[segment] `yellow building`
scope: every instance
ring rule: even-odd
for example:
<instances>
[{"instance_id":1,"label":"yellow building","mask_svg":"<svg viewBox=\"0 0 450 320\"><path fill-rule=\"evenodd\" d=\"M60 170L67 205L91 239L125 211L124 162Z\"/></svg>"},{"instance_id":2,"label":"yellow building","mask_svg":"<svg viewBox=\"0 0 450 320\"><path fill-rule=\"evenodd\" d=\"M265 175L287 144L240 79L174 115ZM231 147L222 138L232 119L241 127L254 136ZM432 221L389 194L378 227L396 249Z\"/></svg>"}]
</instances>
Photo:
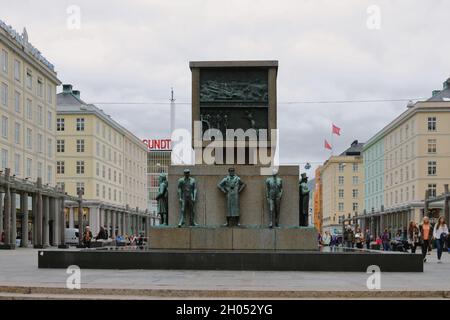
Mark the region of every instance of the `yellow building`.
<instances>
[{"instance_id":1,"label":"yellow building","mask_svg":"<svg viewBox=\"0 0 450 320\"><path fill-rule=\"evenodd\" d=\"M123 213L130 208L137 210L145 210L147 206L147 183L146 179L147 161L147 147L142 141L94 105L85 103L80 96L80 92L72 89L72 85L64 85L62 92L57 95L57 110L56 129L57 137L56 148L57 152L56 175L58 184L63 185L67 194L76 195L81 191L85 200L86 219L85 224L90 224L92 231L96 233L101 225L108 224L108 228L114 228L116 233L122 234L132 232L129 228L125 231L123 219ZM78 223L76 214L71 210L68 214L68 227L76 227ZM133 229L133 234L140 230ZM122 220L119 221L118 214Z\"/></svg>"},{"instance_id":2,"label":"yellow building","mask_svg":"<svg viewBox=\"0 0 450 320\"><path fill-rule=\"evenodd\" d=\"M53 66L28 42L28 36L26 30L19 34L0 20L0 126L1 130L0 143L0 171L10 167L12 174L19 178L27 178L27 180L36 181L37 177L41 177L44 184L55 185L55 132L56 98L56 86L60 84Z\"/></svg>"},{"instance_id":3,"label":"yellow building","mask_svg":"<svg viewBox=\"0 0 450 320\"><path fill-rule=\"evenodd\" d=\"M340 217L345 216L346 218L361 214L363 208L364 190L363 185L364 171L361 153L363 144L355 140L350 147L339 156L331 156L323 165L320 172L322 187L322 231L329 231L334 234L342 232L342 226L340 222Z\"/></svg>"},{"instance_id":4,"label":"yellow building","mask_svg":"<svg viewBox=\"0 0 450 320\"><path fill-rule=\"evenodd\" d=\"M424 215L424 202L426 191L432 198L444 193L444 185L450 183L450 79L444 82L444 87L442 91L433 91L433 96L427 100L409 104L406 110L378 133L376 137L383 140L384 178L383 192L384 200L382 209L374 212L367 212L368 218L366 222L378 233L386 227L393 232L399 230L405 231L410 220L420 222ZM444 213L444 201L433 204L427 214L431 217L432 222Z\"/></svg>"}]
</instances>

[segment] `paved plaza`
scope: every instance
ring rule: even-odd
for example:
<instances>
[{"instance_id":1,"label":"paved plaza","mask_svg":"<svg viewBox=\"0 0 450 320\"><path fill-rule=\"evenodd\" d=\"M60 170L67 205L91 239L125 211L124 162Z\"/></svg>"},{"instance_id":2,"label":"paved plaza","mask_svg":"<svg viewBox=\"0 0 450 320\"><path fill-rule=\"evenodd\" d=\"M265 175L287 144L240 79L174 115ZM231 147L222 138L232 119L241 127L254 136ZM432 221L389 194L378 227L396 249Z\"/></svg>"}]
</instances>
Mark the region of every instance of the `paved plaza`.
<instances>
[{"instance_id":1,"label":"paved plaza","mask_svg":"<svg viewBox=\"0 0 450 320\"><path fill-rule=\"evenodd\" d=\"M33 249L18 249L13 251L0 251L0 296L4 298L23 297L50 297L69 293L70 297L91 298L101 296L136 298L197 298L219 297L268 298L351 297L383 297L390 296L400 298L405 297L450 297L450 282L448 276L450 269L450 254L443 253L443 263L438 264L435 251L430 255L422 273L381 273L381 290L368 290L366 284L369 275L365 273L347 272L287 272L219 271L169 270L81 270L81 286L83 291L66 289L67 274L65 269L38 269L37 264L38 251Z\"/></svg>"}]
</instances>

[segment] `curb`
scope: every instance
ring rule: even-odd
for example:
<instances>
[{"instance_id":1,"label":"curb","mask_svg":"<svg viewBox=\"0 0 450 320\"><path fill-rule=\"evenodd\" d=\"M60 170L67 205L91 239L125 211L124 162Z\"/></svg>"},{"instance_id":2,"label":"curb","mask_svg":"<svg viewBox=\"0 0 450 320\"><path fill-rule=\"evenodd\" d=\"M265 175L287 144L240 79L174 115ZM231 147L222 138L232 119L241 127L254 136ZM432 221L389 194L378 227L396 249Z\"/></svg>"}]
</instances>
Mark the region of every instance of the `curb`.
<instances>
[{"instance_id":1,"label":"curb","mask_svg":"<svg viewBox=\"0 0 450 320\"><path fill-rule=\"evenodd\" d=\"M94 288L84 288L81 290L71 290L66 288L56 287L7 286L0 286L0 295L7 294L36 295L36 294L61 295L68 298L71 296L104 296L102 297L114 296L118 297L123 296L166 298L232 298L267 299L271 298L282 299L301 299L320 298L324 299L343 298L347 299L386 298L393 299L418 298L433 298L450 299L450 291L441 290L433 291L402 291L388 290L384 291L380 290L366 291L335 291L331 290L317 291L272 291L266 290L262 291L248 290L210 290L170 289L116 289Z\"/></svg>"}]
</instances>

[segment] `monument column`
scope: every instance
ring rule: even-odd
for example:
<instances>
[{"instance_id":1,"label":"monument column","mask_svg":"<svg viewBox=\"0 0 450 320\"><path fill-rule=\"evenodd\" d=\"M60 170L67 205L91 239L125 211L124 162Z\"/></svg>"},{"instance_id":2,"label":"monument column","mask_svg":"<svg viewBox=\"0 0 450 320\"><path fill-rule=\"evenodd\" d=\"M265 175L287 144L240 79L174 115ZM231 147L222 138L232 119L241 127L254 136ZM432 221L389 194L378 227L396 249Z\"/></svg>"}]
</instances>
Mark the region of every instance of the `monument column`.
<instances>
[{"instance_id":1,"label":"monument column","mask_svg":"<svg viewBox=\"0 0 450 320\"><path fill-rule=\"evenodd\" d=\"M42 230L43 234L43 246L45 247L49 247L49 215L50 217L49 210L49 198L48 196L44 196L43 199L43 214L44 212L43 219L43 226Z\"/></svg>"},{"instance_id":2,"label":"monument column","mask_svg":"<svg viewBox=\"0 0 450 320\"><path fill-rule=\"evenodd\" d=\"M80 246L83 245L84 226L83 217L83 205L82 196L83 192L80 188L80 190L78 190L78 216L79 240L79 244Z\"/></svg>"},{"instance_id":3,"label":"monument column","mask_svg":"<svg viewBox=\"0 0 450 320\"><path fill-rule=\"evenodd\" d=\"M10 243L14 245L15 247L17 235L17 227L16 222L17 224L17 219L16 212L17 214L16 201L16 191L14 190L12 191L11 192L11 224Z\"/></svg>"},{"instance_id":4,"label":"monument column","mask_svg":"<svg viewBox=\"0 0 450 320\"><path fill-rule=\"evenodd\" d=\"M24 192L21 194L20 203L20 209L22 216L22 232L21 247L28 247L28 241L29 243L28 234L29 233L28 226L28 221L29 217L28 208L28 193Z\"/></svg>"},{"instance_id":5,"label":"monument column","mask_svg":"<svg viewBox=\"0 0 450 320\"><path fill-rule=\"evenodd\" d=\"M99 223L99 228L103 226L104 222L103 214L103 210L101 206L98 207Z\"/></svg>"},{"instance_id":6,"label":"monument column","mask_svg":"<svg viewBox=\"0 0 450 320\"><path fill-rule=\"evenodd\" d=\"M6 246L7 245L11 245L10 241L11 237L11 194L9 182L10 169L6 167L5 172L5 177L7 182L4 200L4 229L5 237L4 237Z\"/></svg>"}]
</instances>

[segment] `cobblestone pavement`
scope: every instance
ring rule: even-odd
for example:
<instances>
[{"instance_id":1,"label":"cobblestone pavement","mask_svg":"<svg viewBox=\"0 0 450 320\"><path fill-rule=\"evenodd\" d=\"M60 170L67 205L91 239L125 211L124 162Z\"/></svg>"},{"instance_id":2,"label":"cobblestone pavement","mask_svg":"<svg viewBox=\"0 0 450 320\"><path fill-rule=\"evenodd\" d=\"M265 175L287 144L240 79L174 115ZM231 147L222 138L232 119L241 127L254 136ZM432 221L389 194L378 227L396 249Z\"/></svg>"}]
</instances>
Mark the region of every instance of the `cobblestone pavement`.
<instances>
[{"instance_id":1,"label":"cobblestone pavement","mask_svg":"<svg viewBox=\"0 0 450 320\"><path fill-rule=\"evenodd\" d=\"M297 272L287 271L283 272L275 271L215 271L173 270L94 270L90 269L81 271L82 288L127 289L178 290L213 290L217 291L230 290L273 291L367 291L366 282L369 275L365 273L353 272ZM68 275L64 269L37 269L37 250L20 248L12 251L0 250L0 286L18 286L64 288ZM437 264L436 251L433 251L424 267L424 273L381 273L381 290L398 291L450 291L450 281L447 281L450 270L450 253L443 253L443 263Z\"/></svg>"}]
</instances>

